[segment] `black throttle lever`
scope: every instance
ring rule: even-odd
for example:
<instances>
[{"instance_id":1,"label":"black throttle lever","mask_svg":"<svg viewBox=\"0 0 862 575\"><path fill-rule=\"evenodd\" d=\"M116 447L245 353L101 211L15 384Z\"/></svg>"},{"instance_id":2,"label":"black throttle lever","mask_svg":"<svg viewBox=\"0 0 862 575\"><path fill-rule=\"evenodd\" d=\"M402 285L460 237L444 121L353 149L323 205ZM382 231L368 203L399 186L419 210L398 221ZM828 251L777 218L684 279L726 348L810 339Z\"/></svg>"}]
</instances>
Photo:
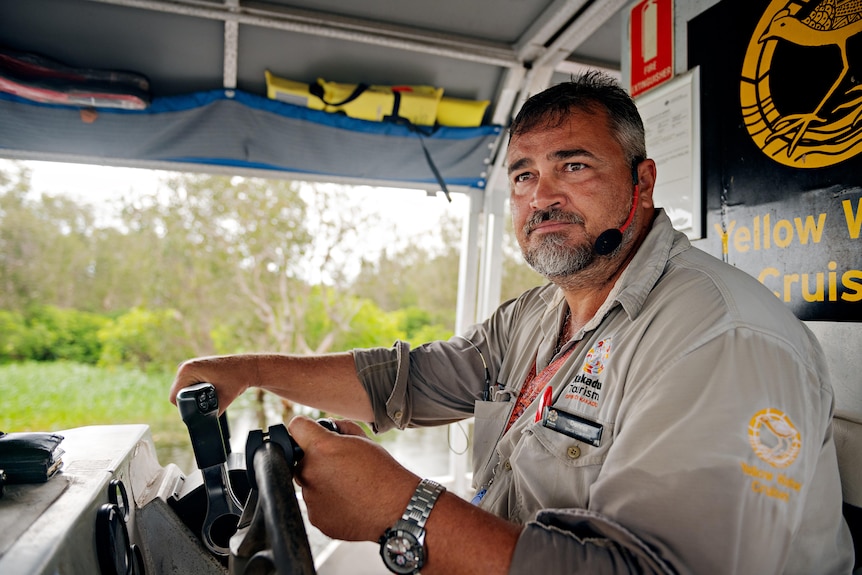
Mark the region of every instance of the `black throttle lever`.
<instances>
[{"instance_id":1,"label":"black throttle lever","mask_svg":"<svg viewBox=\"0 0 862 575\"><path fill-rule=\"evenodd\" d=\"M235 531L242 512L242 506L230 486L226 464L227 458L226 443L218 413L218 399L214 386L209 383L200 383L180 390L177 396L177 403L180 414L188 429L197 465L202 474L207 498L207 510L201 533L201 538L208 549L218 556L225 557L229 555L229 540Z\"/></svg>"}]
</instances>

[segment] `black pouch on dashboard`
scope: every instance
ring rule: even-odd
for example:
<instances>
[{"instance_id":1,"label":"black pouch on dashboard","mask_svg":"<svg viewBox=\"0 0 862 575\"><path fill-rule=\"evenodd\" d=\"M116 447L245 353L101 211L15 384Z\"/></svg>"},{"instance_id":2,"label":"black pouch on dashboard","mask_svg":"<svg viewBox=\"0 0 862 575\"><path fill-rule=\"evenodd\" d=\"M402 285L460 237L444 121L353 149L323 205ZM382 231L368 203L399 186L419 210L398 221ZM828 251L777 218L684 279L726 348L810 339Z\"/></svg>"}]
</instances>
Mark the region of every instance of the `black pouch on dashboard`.
<instances>
[{"instance_id":1,"label":"black pouch on dashboard","mask_svg":"<svg viewBox=\"0 0 862 575\"><path fill-rule=\"evenodd\" d=\"M0 469L5 472L7 484L22 483L38 483L46 481L59 470L62 465L62 455L65 451L59 446L64 437L58 434L45 432L0 433Z\"/></svg>"}]
</instances>

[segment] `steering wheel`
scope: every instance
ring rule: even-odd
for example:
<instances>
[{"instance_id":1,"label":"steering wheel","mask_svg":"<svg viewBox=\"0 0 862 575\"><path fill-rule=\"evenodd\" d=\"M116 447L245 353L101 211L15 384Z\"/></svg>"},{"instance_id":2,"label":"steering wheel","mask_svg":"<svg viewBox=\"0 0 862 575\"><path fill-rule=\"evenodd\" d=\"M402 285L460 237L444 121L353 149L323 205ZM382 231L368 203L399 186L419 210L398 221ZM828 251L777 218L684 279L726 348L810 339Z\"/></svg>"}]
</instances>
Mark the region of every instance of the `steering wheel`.
<instances>
[{"instance_id":1,"label":"steering wheel","mask_svg":"<svg viewBox=\"0 0 862 575\"><path fill-rule=\"evenodd\" d=\"M264 434L260 429L249 432L246 448L247 471L251 490L235 535L230 539L229 575L312 575L316 574L305 525L293 486L293 468L302 456L302 451L296 444L283 424L269 427L269 434Z\"/></svg>"}]
</instances>

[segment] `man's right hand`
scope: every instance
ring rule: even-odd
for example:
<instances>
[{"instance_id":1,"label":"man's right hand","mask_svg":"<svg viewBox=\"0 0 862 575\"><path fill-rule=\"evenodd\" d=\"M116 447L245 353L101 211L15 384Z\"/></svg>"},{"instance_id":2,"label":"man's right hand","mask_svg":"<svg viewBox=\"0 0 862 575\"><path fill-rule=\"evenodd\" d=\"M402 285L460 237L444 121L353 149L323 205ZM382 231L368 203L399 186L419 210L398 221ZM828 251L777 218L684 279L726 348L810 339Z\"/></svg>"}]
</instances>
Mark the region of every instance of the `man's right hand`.
<instances>
[{"instance_id":1,"label":"man's right hand","mask_svg":"<svg viewBox=\"0 0 862 575\"><path fill-rule=\"evenodd\" d=\"M355 420L371 422L374 416L370 401L356 373L352 352L339 352L327 354L304 356L285 354L244 354L204 357L189 360L180 365L169 395L170 401L176 405L176 396L180 389L199 383L211 383L217 390L220 412L224 411L235 399L251 387L258 387L289 401Z\"/></svg>"},{"instance_id":2,"label":"man's right hand","mask_svg":"<svg viewBox=\"0 0 862 575\"><path fill-rule=\"evenodd\" d=\"M214 356L191 359L184 362L180 365L170 390L169 400L176 405L176 397L181 389L199 383L211 383L217 390L220 413L224 411L232 402L250 387L259 385L258 376L258 365L257 358L253 355L229 355L225 356Z\"/></svg>"}]
</instances>

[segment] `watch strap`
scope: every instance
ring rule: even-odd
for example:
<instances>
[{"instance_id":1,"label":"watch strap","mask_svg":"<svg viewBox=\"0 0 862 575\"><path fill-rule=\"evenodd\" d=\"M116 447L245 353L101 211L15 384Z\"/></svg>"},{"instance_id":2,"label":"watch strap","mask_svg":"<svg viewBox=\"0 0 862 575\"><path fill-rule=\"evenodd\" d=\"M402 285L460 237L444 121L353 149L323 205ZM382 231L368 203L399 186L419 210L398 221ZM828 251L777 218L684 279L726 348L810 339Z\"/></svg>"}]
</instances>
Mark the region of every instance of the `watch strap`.
<instances>
[{"instance_id":1,"label":"watch strap","mask_svg":"<svg viewBox=\"0 0 862 575\"><path fill-rule=\"evenodd\" d=\"M424 526L439 496L445 491L445 487L439 483L429 479L423 479L418 485L405 510L401 518L401 521L407 522L418 527L420 532L424 530Z\"/></svg>"}]
</instances>

